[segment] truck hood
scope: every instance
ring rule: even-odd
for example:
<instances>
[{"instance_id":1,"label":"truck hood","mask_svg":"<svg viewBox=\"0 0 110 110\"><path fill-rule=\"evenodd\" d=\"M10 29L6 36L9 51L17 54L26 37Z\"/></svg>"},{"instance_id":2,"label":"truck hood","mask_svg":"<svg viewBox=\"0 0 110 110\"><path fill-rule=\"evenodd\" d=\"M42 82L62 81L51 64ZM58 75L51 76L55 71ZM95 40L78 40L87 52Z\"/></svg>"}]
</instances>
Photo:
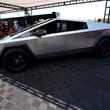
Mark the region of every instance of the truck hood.
<instances>
[{"instance_id":1,"label":"truck hood","mask_svg":"<svg viewBox=\"0 0 110 110\"><path fill-rule=\"evenodd\" d=\"M1 39L0 40L0 44L4 42L9 41L11 37L10 35L9 35Z\"/></svg>"}]
</instances>

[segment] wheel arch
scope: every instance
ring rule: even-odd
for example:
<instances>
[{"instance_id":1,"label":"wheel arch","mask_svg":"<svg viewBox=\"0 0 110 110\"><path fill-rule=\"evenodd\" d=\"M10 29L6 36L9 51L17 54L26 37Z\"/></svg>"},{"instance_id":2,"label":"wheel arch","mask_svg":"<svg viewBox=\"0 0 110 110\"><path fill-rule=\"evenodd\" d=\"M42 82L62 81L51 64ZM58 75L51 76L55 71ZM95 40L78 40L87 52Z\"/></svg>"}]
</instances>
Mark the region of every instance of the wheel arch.
<instances>
[{"instance_id":1,"label":"wheel arch","mask_svg":"<svg viewBox=\"0 0 110 110\"><path fill-rule=\"evenodd\" d=\"M29 48L27 44L24 44L20 45L16 45L6 46L3 50L0 57L0 61L2 62L3 57L6 52L10 49L14 49L12 48L17 49L15 48L19 49L17 48L22 49L23 49L28 52L31 58L34 58L35 55L34 54L30 48Z\"/></svg>"},{"instance_id":2,"label":"wheel arch","mask_svg":"<svg viewBox=\"0 0 110 110\"><path fill-rule=\"evenodd\" d=\"M109 47L110 47L110 36L104 36L100 38L97 43L94 49L95 56L100 58L104 58L110 56L110 49L106 48ZM104 45L107 44L109 45ZM104 50L104 51L103 52L103 50Z\"/></svg>"},{"instance_id":3,"label":"wheel arch","mask_svg":"<svg viewBox=\"0 0 110 110\"><path fill-rule=\"evenodd\" d=\"M94 47L96 47L98 44L102 39L106 39L110 40L110 35L104 35L106 36L101 36L97 38L93 46Z\"/></svg>"}]
</instances>

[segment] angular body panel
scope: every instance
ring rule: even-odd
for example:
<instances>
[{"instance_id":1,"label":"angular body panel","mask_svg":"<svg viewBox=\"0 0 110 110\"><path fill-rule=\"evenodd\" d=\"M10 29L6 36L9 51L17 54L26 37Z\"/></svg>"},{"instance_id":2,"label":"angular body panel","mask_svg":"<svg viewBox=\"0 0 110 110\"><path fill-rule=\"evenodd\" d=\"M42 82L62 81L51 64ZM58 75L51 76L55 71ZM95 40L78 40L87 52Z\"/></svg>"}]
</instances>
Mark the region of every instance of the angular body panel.
<instances>
[{"instance_id":1,"label":"angular body panel","mask_svg":"<svg viewBox=\"0 0 110 110\"><path fill-rule=\"evenodd\" d=\"M2 51L7 47L12 47L24 45L26 44L33 53L35 55L42 55L54 53L67 51L81 49L85 48L94 47L100 39L101 37L110 36L110 25L108 24L99 23L91 22L72 21L68 20L51 19L49 19L51 20L44 20L44 21L30 27L20 32L15 34L16 35L9 36L0 40L0 54L2 54ZM40 33L41 29L43 33L42 34L41 36L37 35L38 29ZM44 30L46 33L43 32Z\"/></svg>"}]
</instances>

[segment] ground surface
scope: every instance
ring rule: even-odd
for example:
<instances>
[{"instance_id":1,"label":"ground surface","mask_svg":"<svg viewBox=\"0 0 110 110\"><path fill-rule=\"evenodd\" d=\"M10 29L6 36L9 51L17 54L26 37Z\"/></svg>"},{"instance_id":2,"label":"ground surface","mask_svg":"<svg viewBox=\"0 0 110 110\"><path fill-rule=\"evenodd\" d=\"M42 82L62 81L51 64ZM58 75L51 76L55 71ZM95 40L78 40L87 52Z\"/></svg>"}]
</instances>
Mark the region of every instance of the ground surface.
<instances>
[{"instance_id":1,"label":"ground surface","mask_svg":"<svg viewBox=\"0 0 110 110\"><path fill-rule=\"evenodd\" d=\"M21 73L15 73L15 74L7 72L2 68L0 70L0 76L1 80L0 85L0 110L61 110L59 109L64 110L64 109L69 110L101 110L109 110L110 108L110 57L105 59L98 59L88 54L85 53L81 55L72 55L60 57L55 58L51 59L36 61L37 63L31 66L25 71Z\"/></svg>"}]
</instances>

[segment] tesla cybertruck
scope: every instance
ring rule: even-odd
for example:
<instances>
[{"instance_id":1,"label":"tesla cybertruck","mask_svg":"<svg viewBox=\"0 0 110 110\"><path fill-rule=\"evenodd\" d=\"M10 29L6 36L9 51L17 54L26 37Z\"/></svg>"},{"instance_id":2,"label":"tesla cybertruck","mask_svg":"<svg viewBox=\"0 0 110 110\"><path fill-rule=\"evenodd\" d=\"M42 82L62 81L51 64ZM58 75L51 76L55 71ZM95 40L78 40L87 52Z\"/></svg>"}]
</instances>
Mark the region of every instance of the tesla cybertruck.
<instances>
[{"instance_id":1,"label":"tesla cybertruck","mask_svg":"<svg viewBox=\"0 0 110 110\"><path fill-rule=\"evenodd\" d=\"M33 60L33 58L39 58L47 56L53 56L78 52L86 50L93 51L96 56L101 57L108 57L110 54L110 24L93 22L89 21L79 21L67 20L56 18L50 18L52 19L47 19L40 21L33 25L24 29L17 33L15 33L1 39L0 42L0 56L2 64L5 68L6 69L15 72L19 72L25 69L29 64L30 59Z\"/></svg>"}]
</instances>

